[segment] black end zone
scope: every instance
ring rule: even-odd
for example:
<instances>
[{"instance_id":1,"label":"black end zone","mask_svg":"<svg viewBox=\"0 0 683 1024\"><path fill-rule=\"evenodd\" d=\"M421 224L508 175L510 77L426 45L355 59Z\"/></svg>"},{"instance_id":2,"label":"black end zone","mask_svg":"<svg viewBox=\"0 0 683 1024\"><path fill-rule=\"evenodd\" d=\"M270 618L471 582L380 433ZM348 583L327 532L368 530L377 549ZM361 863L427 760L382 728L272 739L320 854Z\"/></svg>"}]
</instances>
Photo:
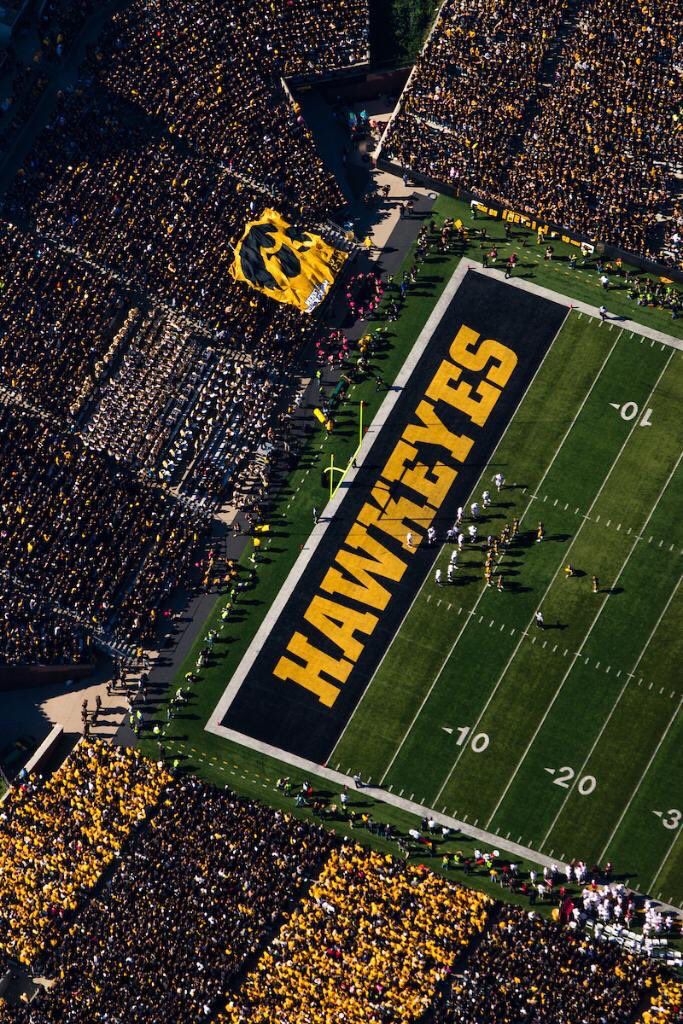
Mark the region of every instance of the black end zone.
<instances>
[{"instance_id":1,"label":"black end zone","mask_svg":"<svg viewBox=\"0 0 683 1024\"><path fill-rule=\"evenodd\" d=\"M220 723L225 727L317 763L326 762L432 564L436 550L422 543L412 553L403 546L407 528L418 542L431 519L440 540L452 524L457 507L465 503L566 315L565 307L471 270L461 283L363 465ZM390 595L382 609L366 575L363 592L348 565L359 549L348 544L352 528L374 542L374 559L379 542L393 566L405 563L399 580L377 575L371 580ZM410 432L410 424L419 424L418 407L429 400L429 391L433 402L420 408L431 410L453 435L461 435L473 443L463 459L432 442L420 444ZM497 389L499 394L484 423L475 424L471 404L468 413L440 395L453 393L433 382L444 361L453 369L449 387L460 388L476 402ZM396 502L424 503L424 514L405 524L394 514L394 537L386 525L368 524L368 508L377 510L378 493ZM425 494L406 484L407 473L421 463L433 483L436 474L454 470L458 475L440 502ZM360 593L371 595L366 602L320 588L323 580L333 567ZM483 368L475 368L483 359L485 339L493 339L516 355L517 363L509 374L493 349ZM470 328L479 338L471 340L459 363L450 349L461 328ZM320 607L329 611L331 601L343 610L327 629L320 630ZM314 668L301 655L301 642L291 643L297 633L317 652ZM401 439L402 472L387 471ZM418 453L412 462L404 460L408 438ZM366 570L372 563L366 547L361 557ZM362 631L370 620L376 622L370 633ZM315 598L318 614L311 615L311 603Z\"/></svg>"}]
</instances>

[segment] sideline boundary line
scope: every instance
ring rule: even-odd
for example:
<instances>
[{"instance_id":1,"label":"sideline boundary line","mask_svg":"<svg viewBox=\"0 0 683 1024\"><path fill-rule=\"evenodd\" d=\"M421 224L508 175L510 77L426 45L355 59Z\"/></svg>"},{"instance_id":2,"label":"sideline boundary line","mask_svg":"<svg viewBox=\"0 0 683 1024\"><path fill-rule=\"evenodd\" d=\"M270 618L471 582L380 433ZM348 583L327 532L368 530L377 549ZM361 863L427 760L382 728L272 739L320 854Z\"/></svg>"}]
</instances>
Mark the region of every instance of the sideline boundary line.
<instances>
[{"instance_id":1,"label":"sideline boundary line","mask_svg":"<svg viewBox=\"0 0 683 1024\"><path fill-rule=\"evenodd\" d=\"M647 338L678 350L683 350L683 340L675 338L661 331L643 325L635 321L610 314L608 318L610 324L617 324L635 335ZM505 282L512 286L532 293L543 298L550 299L558 293L549 288L512 276ZM595 319L600 319L599 308L579 300L575 300L568 296L563 295L564 299L570 303L571 307ZM470 268L499 281L502 268L486 268L469 256L462 258L468 260Z\"/></svg>"}]
</instances>

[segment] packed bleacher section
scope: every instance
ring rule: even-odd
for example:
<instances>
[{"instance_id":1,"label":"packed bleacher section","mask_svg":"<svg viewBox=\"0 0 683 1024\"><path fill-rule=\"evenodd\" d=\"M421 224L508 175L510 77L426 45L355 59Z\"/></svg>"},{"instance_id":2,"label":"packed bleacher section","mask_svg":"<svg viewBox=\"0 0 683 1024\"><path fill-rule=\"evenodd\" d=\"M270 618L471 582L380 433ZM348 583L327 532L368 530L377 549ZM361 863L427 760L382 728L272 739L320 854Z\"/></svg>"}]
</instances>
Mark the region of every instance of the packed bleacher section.
<instances>
[{"instance_id":1,"label":"packed bleacher section","mask_svg":"<svg viewBox=\"0 0 683 1024\"><path fill-rule=\"evenodd\" d=\"M485 926L490 900L482 894L448 883L425 868L408 866L390 857L349 844L333 852L319 878L296 913L291 916L220 1019L233 1024L265 1024L282 1019L294 1024L310 1021L360 1023L369 1020L418 1021L430 1006L437 984L447 976L454 961Z\"/></svg>"},{"instance_id":2,"label":"packed bleacher section","mask_svg":"<svg viewBox=\"0 0 683 1024\"><path fill-rule=\"evenodd\" d=\"M657 984L657 992L650 997L648 1009L644 1010L641 1018L642 1024L675 1024L683 1017L683 982L674 978L658 975L656 980Z\"/></svg>"},{"instance_id":3,"label":"packed bleacher section","mask_svg":"<svg viewBox=\"0 0 683 1024\"><path fill-rule=\"evenodd\" d=\"M228 502L244 507L263 500L287 429L286 413L299 391L297 368L306 345L325 336L321 326L235 282L229 274L235 244L247 222L272 203L295 224L323 224L344 202L334 178L321 161L300 112L282 80L283 74L317 75L366 60L368 47L368 0L301 0L289 5L243 2L219 9L207 0L149 4L136 0L108 22L87 56L77 87L63 92L4 200L0 227L0 422L3 471L0 486L7 511L0 546L0 568L10 592L0 644L0 663L16 664L26 658L63 662L91 651L88 629L119 644L151 640L175 586L189 583L189 571L206 526L204 511ZM46 59L75 36L93 7L88 0L74 6L51 0L44 11ZM34 634L20 639L26 599L42 610Z\"/></svg>"},{"instance_id":4,"label":"packed bleacher section","mask_svg":"<svg viewBox=\"0 0 683 1024\"><path fill-rule=\"evenodd\" d=\"M115 281L77 263L54 245L30 236L8 223L0 221L0 385L10 388L32 403L62 418L71 411L75 414L95 386L105 361L112 358L118 329L129 311L125 294Z\"/></svg>"},{"instance_id":5,"label":"packed bleacher section","mask_svg":"<svg viewBox=\"0 0 683 1024\"><path fill-rule=\"evenodd\" d=\"M557 1024L579 1020L584 1024L620 1024L634 1020L645 992L653 985L656 972L646 961L624 955L616 945L596 945L585 934L550 923L520 908L506 907L501 909L499 919L472 956L461 975L441 993L434 1016L435 1024L499 1024L504 1020L534 1020L536 1024Z\"/></svg>"},{"instance_id":6,"label":"packed bleacher section","mask_svg":"<svg viewBox=\"0 0 683 1024\"><path fill-rule=\"evenodd\" d=\"M8 575L0 575L0 664L14 665L19 664L42 665L91 663L93 659L92 638L88 630L67 614L56 613L54 606L19 587Z\"/></svg>"},{"instance_id":7,"label":"packed bleacher section","mask_svg":"<svg viewBox=\"0 0 683 1024\"><path fill-rule=\"evenodd\" d=\"M514 147L524 130L524 112L537 90L540 71L569 0L548 0L544 3L482 0L446 0L438 24L416 64L409 89L384 147L400 162L446 182L454 188L478 189L495 193L500 190Z\"/></svg>"},{"instance_id":8,"label":"packed bleacher section","mask_svg":"<svg viewBox=\"0 0 683 1024\"><path fill-rule=\"evenodd\" d=\"M259 6L248 13L253 31L245 33L239 9L228 18L224 9L201 2L150 5L138 0L114 19L94 58L96 80L107 89L143 110L148 117L160 119L170 133L190 142L196 150L292 203L294 207L314 213L328 212L344 203L335 179L317 157L311 134L280 80L282 57L301 47L295 63L306 66L307 54L320 52L322 42L310 28L328 31L334 20L331 11L304 22L302 4L281 7L289 16L272 18L273 27L263 28ZM363 33L362 3L349 33L350 41ZM274 46L271 40L281 40L281 45ZM297 29L304 28L302 39Z\"/></svg>"},{"instance_id":9,"label":"packed bleacher section","mask_svg":"<svg viewBox=\"0 0 683 1024\"><path fill-rule=\"evenodd\" d=\"M72 612L84 625L105 630L115 613L119 633L132 639L152 637L158 612L186 572L207 520L193 508L173 500L112 459L84 445L78 433L64 433L55 428L49 417L39 419L12 406L0 405L0 460L5 470L0 477L0 504L3 509L3 528L0 534L0 561L10 577L28 593L38 595L44 603Z\"/></svg>"},{"instance_id":10,"label":"packed bleacher section","mask_svg":"<svg viewBox=\"0 0 683 1024\"><path fill-rule=\"evenodd\" d=\"M130 1024L195 1024L199 1019L232 1024L365 1024L369 1021L412 1024L427 1019L437 1024L498 1024L502 1021L532 1020L537 1024L677 1024L683 987L657 965L625 953L617 943L593 939L572 921L567 904L557 922L544 920L536 912L504 904L433 873L419 858L413 863L365 849L320 827L188 776L175 778L137 753L84 739L52 779L23 779L0 810L0 965L20 962L50 981L27 1004L0 1000L0 1024L82 1024L107 1020Z\"/></svg>"},{"instance_id":11,"label":"packed bleacher section","mask_svg":"<svg viewBox=\"0 0 683 1024\"><path fill-rule=\"evenodd\" d=\"M36 1023L67 1019L74 1023L117 1019L128 1024L190 1024L200 1019L211 1019L211 1008L219 1005L230 985L321 868L335 840L328 832L256 803L189 778L166 787L159 810L145 830L138 832L122 853L112 880L72 921L69 917L60 925L62 942L41 962L50 977L58 978L55 988L37 998L25 1016L19 1012L8 1020Z\"/></svg>"},{"instance_id":12,"label":"packed bleacher section","mask_svg":"<svg viewBox=\"0 0 683 1024\"><path fill-rule=\"evenodd\" d=\"M638 254L658 252L658 216L672 214L674 166L683 167L683 137L673 118L681 102L681 73L672 66L683 41L683 10L677 0L658 0L645 4L616 0L607 4L592 4L580 9L576 29L567 41L556 74L555 87L543 100L503 190L513 202L552 221Z\"/></svg>"},{"instance_id":13,"label":"packed bleacher section","mask_svg":"<svg viewBox=\"0 0 683 1024\"><path fill-rule=\"evenodd\" d=\"M457 189L464 188L577 233L668 264L680 264L680 172L683 168L680 70L675 63L683 38L683 10L674 0L637 4L622 0L607 4L526 1L520 5L478 0L448 0L418 64L384 143L383 155Z\"/></svg>"},{"instance_id":14,"label":"packed bleacher section","mask_svg":"<svg viewBox=\"0 0 683 1024\"><path fill-rule=\"evenodd\" d=\"M146 760L135 750L120 749L96 740L82 742L58 770L45 780L31 777L17 785L0 808L0 952L27 965L54 943L62 921L69 920L98 882L104 870L118 856L127 837L143 821L169 779L165 770Z\"/></svg>"}]
</instances>

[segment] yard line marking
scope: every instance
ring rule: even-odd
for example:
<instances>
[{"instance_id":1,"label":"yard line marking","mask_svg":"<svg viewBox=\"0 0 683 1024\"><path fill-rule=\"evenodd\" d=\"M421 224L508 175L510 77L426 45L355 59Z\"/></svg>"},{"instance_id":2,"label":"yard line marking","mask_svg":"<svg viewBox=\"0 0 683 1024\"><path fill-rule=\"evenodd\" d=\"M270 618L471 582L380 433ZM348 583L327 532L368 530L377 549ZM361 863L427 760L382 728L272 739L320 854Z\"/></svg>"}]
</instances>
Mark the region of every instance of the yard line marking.
<instances>
[{"instance_id":1,"label":"yard line marking","mask_svg":"<svg viewBox=\"0 0 683 1024\"><path fill-rule=\"evenodd\" d=\"M565 442L587 402L616 346L618 343L623 333L623 329L622 329L611 346L598 372L594 377L589 389L581 402L577 411L555 450L551 459L543 474L537 488L539 491ZM384 780L397 758L409 734L412 730L427 701L431 695L441 675L464 631L467 624L467 619L466 619L461 629L458 633L443 662L437 674L411 723L400 744L392 758L390 763L380 781L380 785L382 785ZM534 497L532 497L519 518L520 524L524 517L529 510ZM487 588L483 587L477 599L473 608L476 609L480 601L486 592ZM464 745L461 749L451 770L450 776L454 770L457 763L465 748ZM519 409L524 404L524 400L522 400L515 411L510 421L511 424ZM524 394L528 394L538 372L540 372L537 370L531 383ZM437 801L446 784L446 782L437 795ZM547 353L547 351L539 367L539 370L545 360ZM515 633L515 629L513 627L510 632L511 637ZM402 628L405 616L399 627L399 631ZM495 454L495 450L489 461L490 464ZM553 341L548 351L554 346L555 338ZM633 430L637 419L631 428L631 432ZM496 451L501 442L499 441L498 446L496 446ZM482 472L480 479L485 475ZM520 639L519 644L523 639L523 635ZM566 320L567 316L563 322L563 327ZM348 722L344 731L348 728ZM371 688L369 684L367 689ZM341 738L340 739L336 742L340 742ZM386 650L383 659L386 654ZM504 431L503 438L505 435ZM412 603L410 607L412 608Z\"/></svg>"},{"instance_id":2,"label":"yard line marking","mask_svg":"<svg viewBox=\"0 0 683 1024\"><path fill-rule=\"evenodd\" d=\"M571 794L575 788L576 780L581 778L584 774L587 766L596 748L615 712L629 684L629 676L626 680L579 770L574 778L574 782L570 785L563 799L559 809L541 842L538 850L542 849L556 825L559 818L563 812ZM678 581L648 636L646 641L637 658L633 668L633 675L636 671L677 591L683 577L679 577Z\"/></svg>"},{"instance_id":3,"label":"yard line marking","mask_svg":"<svg viewBox=\"0 0 683 1024\"><path fill-rule=\"evenodd\" d=\"M592 631L608 601L610 594L608 593L574 657L523 754L507 783L487 823L491 821L507 794L520 768L571 672L577 656L581 653ZM589 508L589 514L597 502L629 442L638 423L636 418ZM536 607L541 608L545 599L564 564L568 561L568 557L586 521L582 520L564 556ZM659 501L683 456L682 452L663 487L660 491L646 521L646 527ZM646 401L649 401L659 384L671 361L675 350L673 350L664 365ZM615 579L614 584L619 579L624 568L636 547L634 543ZM511 662L510 658L503 673L495 685L494 693L498 688ZM474 735L483 715L483 711L472 730ZM512 656L516 655L519 643Z\"/></svg>"},{"instance_id":4,"label":"yard line marking","mask_svg":"<svg viewBox=\"0 0 683 1024\"><path fill-rule=\"evenodd\" d=\"M446 546L442 545L437 552L421 586L417 591L390 642L385 649L379 662L361 697L338 738L335 747L339 745L370 689L389 651L393 646L394 642L401 632L404 624L430 578L434 566ZM491 464L511 425L514 421L520 408L524 405L524 400L541 370L547 357L569 316L569 309L552 342L548 347L523 396L512 415L489 459L486 467L481 473L476 485L470 492L468 496L468 501L476 491L484 479L485 472ZM407 732L389 766L380 780L380 786L404 743L408 734ZM409 732L422 709L436 682L436 679L419 709L409 728ZM474 606L476 607L485 590L483 590ZM454 643L454 647L461 633L459 633Z\"/></svg>"},{"instance_id":5,"label":"yard line marking","mask_svg":"<svg viewBox=\"0 0 683 1024\"><path fill-rule=\"evenodd\" d=\"M667 850L663 859L658 868L656 873L651 882L648 890L652 890L668 859L673 850L675 844L679 838L681 833L680 827L676 832L672 841Z\"/></svg>"},{"instance_id":6,"label":"yard line marking","mask_svg":"<svg viewBox=\"0 0 683 1024\"><path fill-rule=\"evenodd\" d=\"M598 859L599 862L602 862L606 853L630 807L658 753L672 726L677 721L683 702L683 697L681 697L676 710L669 721L661 737L632 793L610 835Z\"/></svg>"}]
</instances>

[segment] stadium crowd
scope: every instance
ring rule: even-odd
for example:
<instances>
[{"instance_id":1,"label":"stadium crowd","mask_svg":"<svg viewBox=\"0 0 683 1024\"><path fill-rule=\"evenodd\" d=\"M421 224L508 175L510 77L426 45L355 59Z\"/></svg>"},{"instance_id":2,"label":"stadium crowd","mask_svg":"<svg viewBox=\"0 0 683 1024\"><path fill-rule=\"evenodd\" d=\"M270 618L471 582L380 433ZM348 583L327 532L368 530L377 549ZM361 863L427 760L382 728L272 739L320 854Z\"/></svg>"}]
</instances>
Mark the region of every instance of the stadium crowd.
<instances>
[{"instance_id":1,"label":"stadium crowd","mask_svg":"<svg viewBox=\"0 0 683 1024\"><path fill-rule=\"evenodd\" d=\"M91 635L68 616L56 614L54 606L20 588L8 577L0 576L0 664L75 664L91 662L93 658Z\"/></svg>"},{"instance_id":2,"label":"stadium crowd","mask_svg":"<svg viewBox=\"0 0 683 1024\"><path fill-rule=\"evenodd\" d=\"M76 412L95 385L103 362L110 354L117 328L129 309L125 294L112 278L94 272L85 264L76 262L53 245L28 235L9 223L0 220L0 384L17 392L25 399L60 417Z\"/></svg>"},{"instance_id":3,"label":"stadium crowd","mask_svg":"<svg viewBox=\"0 0 683 1024\"><path fill-rule=\"evenodd\" d=\"M431 1003L436 986L447 976L454 961L484 928L491 902L485 895L447 882L424 867L406 865L387 855L365 850L354 844L333 850L318 881L314 883L299 909L287 920L220 1020L235 1024L266 1024L278 1020L302 1024L313 1020L322 1024L358 1024L369 1021L413 1021L420 1019Z\"/></svg>"},{"instance_id":4,"label":"stadium crowd","mask_svg":"<svg viewBox=\"0 0 683 1024\"><path fill-rule=\"evenodd\" d=\"M604 943L596 944L583 933L560 927L520 908L503 907L497 920L451 985L439 991L434 1016L435 1024L500 1024L505 1021L527 1020L539 1024L619 1024L633 1019L644 995L655 984L656 968L643 960L624 955L617 946Z\"/></svg>"},{"instance_id":5,"label":"stadium crowd","mask_svg":"<svg viewBox=\"0 0 683 1024\"><path fill-rule=\"evenodd\" d=\"M309 211L314 215L343 205L343 198L335 179L318 158L311 135L297 105L282 85L277 51L266 41L280 38L284 53L294 53L287 32L287 18L269 34L259 34L259 14L250 9L251 33L244 33L244 20L236 9L231 16L205 2L157 4L153 8L139 0L115 18L92 59L96 80L117 95L141 108L151 118L158 118L172 135L188 141L201 153L289 202L300 211ZM362 20L349 26L351 39L362 31ZM304 60L308 44L301 40L301 55ZM322 26L319 13L311 22ZM298 27L296 17L290 27ZM297 12L293 6L283 10Z\"/></svg>"},{"instance_id":6,"label":"stadium crowd","mask_svg":"<svg viewBox=\"0 0 683 1024\"><path fill-rule=\"evenodd\" d=\"M115 616L119 633L132 639L152 638L160 609L189 568L192 556L206 528L206 515L166 495L108 457L84 445L78 434L55 431L49 418L38 418L9 406L0 406L0 461L9 469L0 476L0 506L4 515L0 535L0 560L12 579L27 592L78 617L85 626L104 630Z\"/></svg>"},{"instance_id":7,"label":"stadium crowd","mask_svg":"<svg viewBox=\"0 0 683 1024\"><path fill-rule=\"evenodd\" d=\"M683 160L680 114L680 74L674 62L683 37L683 14L675 0L636 4L621 0L606 5L586 4L575 9L560 0L542 4L495 3L490 0L447 0L385 139L383 155L458 189L462 188L585 236L675 265L681 263L679 173Z\"/></svg>"},{"instance_id":8,"label":"stadium crowd","mask_svg":"<svg viewBox=\"0 0 683 1024\"><path fill-rule=\"evenodd\" d=\"M46 779L32 776L18 784L0 807L0 952L29 966L44 949L57 943L56 929L61 921L68 921L89 892L93 890L106 867L119 855L126 837L144 819L170 778L164 769L143 758L138 751L114 747L97 740L83 741L55 773Z\"/></svg>"},{"instance_id":9,"label":"stadium crowd","mask_svg":"<svg viewBox=\"0 0 683 1024\"><path fill-rule=\"evenodd\" d=\"M385 142L386 154L406 165L448 183L455 189L474 189L489 193L499 193L514 147L524 130L524 112L537 90L541 66L553 41L569 0L550 0L544 3L486 0L448 0L441 11L439 24L419 57L404 102Z\"/></svg>"},{"instance_id":10,"label":"stadium crowd","mask_svg":"<svg viewBox=\"0 0 683 1024\"><path fill-rule=\"evenodd\" d=\"M280 10L265 2L218 11L206 1L152 5L136 2L116 16L91 50L77 88L59 94L55 113L35 142L3 204L7 221L0 222L0 378L5 406L0 416L0 447L4 464L13 467L0 481L4 518L0 542L0 566L7 578L0 662L65 661L90 653L88 628L126 642L153 640L162 607L179 583L185 583L208 518L198 507L231 500L243 506L264 499L275 449L285 444L286 414L299 385L293 369L304 346L322 337L323 328L231 280L232 246L247 222L275 197L279 209L297 223L315 224L343 202L335 181L318 156L298 108L280 81L283 72L340 67L363 59L367 51L367 3L363 0L287 5ZM69 11L57 0L45 9L51 25L72 18L74 31L91 10L86 0ZM192 501L176 503L164 492L177 485ZM22 632L27 607L38 614L32 630Z\"/></svg>"},{"instance_id":11,"label":"stadium crowd","mask_svg":"<svg viewBox=\"0 0 683 1024\"><path fill-rule=\"evenodd\" d=\"M14 1024L44 1024L58 1020L88 1023L114 1019L129 1024L190 1024L210 1018L231 984L296 900L302 888L316 876L336 841L330 833L254 802L189 778L166 786L159 809L145 830L137 833L121 854L112 880L83 909L75 920L64 919L60 944L44 959L43 968L57 980L55 987L39 995L27 1010L7 1011ZM151 779L155 766L145 761Z\"/></svg>"},{"instance_id":12,"label":"stadium crowd","mask_svg":"<svg viewBox=\"0 0 683 1024\"><path fill-rule=\"evenodd\" d=\"M503 904L433 873L418 858L410 863L362 847L319 826L187 776L176 778L138 753L85 738L51 779L23 778L0 811L0 954L42 973L52 983L38 988L30 1002L0 1002L0 1024L76 1024L105 1021L133 1024L194 1024L201 1019L233 1024L312 1024L414 1022L428 1013L435 1024L494 1024L525 1019L540 1024L621 1024L641 1016L642 1024L675 1024L683 990L661 967L625 953L616 943L594 940L572 921L568 896L558 921L548 921L525 909ZM428 834L437 831L436 823L424 822Z\"/></svg>"}]
</instances>

